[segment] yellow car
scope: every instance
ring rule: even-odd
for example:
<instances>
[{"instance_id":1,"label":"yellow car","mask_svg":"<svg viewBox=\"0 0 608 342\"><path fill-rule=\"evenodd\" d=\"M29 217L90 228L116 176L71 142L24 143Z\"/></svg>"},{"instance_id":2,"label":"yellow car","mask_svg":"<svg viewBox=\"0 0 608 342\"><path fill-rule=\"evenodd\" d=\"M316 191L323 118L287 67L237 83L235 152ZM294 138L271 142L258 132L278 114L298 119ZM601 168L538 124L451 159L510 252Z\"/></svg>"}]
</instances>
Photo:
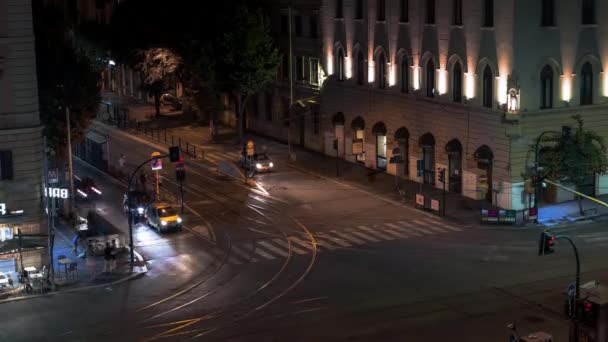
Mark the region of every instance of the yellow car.
<instances>
[{"instance_id":1,"label":"yellow car","mask_svg":"<svg viewBox=\"0 0 608 342\"><path fill-rule=\"evenodd\" d=\"M182 227L182 218L177 214L177 210L170 205L165 203L155 203L148 206L145 215L147 224L151 227L156 229L160 233L167 231L172 230L180 231Z\"/></svg>"}]
</instances>

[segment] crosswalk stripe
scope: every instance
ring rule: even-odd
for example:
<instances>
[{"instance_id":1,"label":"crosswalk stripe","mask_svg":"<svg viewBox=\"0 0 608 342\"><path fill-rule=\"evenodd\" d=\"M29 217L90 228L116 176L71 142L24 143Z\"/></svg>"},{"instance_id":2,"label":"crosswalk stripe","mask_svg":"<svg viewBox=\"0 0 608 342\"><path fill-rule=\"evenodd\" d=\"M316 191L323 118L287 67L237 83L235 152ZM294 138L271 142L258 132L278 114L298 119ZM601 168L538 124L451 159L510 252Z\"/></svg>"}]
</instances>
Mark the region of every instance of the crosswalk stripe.
<instances>
[{"instance_id":1,"label":"crosswalk stripe","mask_svg":"<svg viewBox=\"0 0 608 342\"><path fill-rule=\"evenodd\" d=\"M447 221L443 221L433 218L431 218L428 220L438 225L442 228L447 229L453 231L460 232L463 230L454 226L447 223Z\"/></svg>"},{"instance_id":2,"label":"crosswalk stripe","mask_svg":"<svg viewBox=\"0 0 608 342\"><path fill-rule=\"evenodd\" d=\"M410 232L405 233L404 234L403 229L398 230L391 228L386 228L382 229L382 232L388 235L401 239L405 239L409 238L409 236ZM420 234L415 233L418 235Z\"/></svg>"},{"instance_id":3,"label":"crosswalk stripe","mask_svg":"<svg viewBox=\"0 0 608 342\"><path fill-rule=\"evenodd\" d=\"M363 241L351 235L344 234L338 231L334 231L336 230L330 232L332 235L337 236L342 239L350 242L356 245L360 245L365 244L365 241Z\"/></svg>"},{"instance_id":4,"label":"crosswalk stripe","mask_svg":"<svg viewBox=\"0 0 608 342\"><path fill-rule=\"evenodd\" d=\"M604 236L605 237L598 237L583 239L587 242L598 242L607 241L608 239L608 237Z\"/></svg>"},{"instance_id":5,"label":"crosswalk stripe","mask_svg":"<svg viewBox=\"0 0 608 342\"><path fill-rule=\"evenodd\" d=\"M375 238L372 236L366 233L360 232L353 229L352 230L351 228L350 233L353 234L358 237L369 242L376 243L382 241L379 239Z\"/></svg>"},{"instance_id":6,"label":"crosswalk stripe","mask_svg":"<svg viewBox=\"0 0 608 342\"><path fill-rule=\"evenodd\" d=\"M428 227L427 225L427 228L438 232L441 233L448 233L449 231L445 229L444 229L441 227L429 225Z\"/></svg>"},{"instance_id":7,"label":"crosswalk stripe","mask_svg":"<svg viewBox=\"0 0 608 342\"><path fill-rule=\"evenodd\" d=\"M394 236L387 234L383 230L381 231L375 230L369 227L361 225L357 226L360 230L366 231L369 235L374 236L382 240L394 240L395 238Z\"/></svg>"},{"instance_id":8,"label":"crosswalk stripe","mask_svg":"<svg viewBox=\"0 0 608 342\"><path fill-rule=\"evenodd\" d=\"M258 243L267 249L284 257L288 257L289 255L290 254L272 244L268 241L258 241ZM276 239L272 241L278 244L286 242Z\"/></svg>"},{"instance_id":9,"label":"crosswalk stripe","mask_svg":"<svg viewBox=\"0 0 608 342\"><path fill-rule=\"evenodd\" d=\"M255 262L259 261L255 256L251 256L248 250L248 248L239 246L240 245L233 245L232 247L232 251L238 255L246 260L251 260L251 262ZM245 251L241 248L244 248L248 251Z\"/></svg>"},{"instance_id":10,"label":"crosswalk stripe","mask_svg":"<svg viewBox=\"0 0 608 342\"><path fill-rule=\"evenodd\" d=\"M417 226L410 223L410 224L407 225L409 226L411 230L415 230L423 234L430 235L434 235L435 233L435 232L428 230L424 228L421 228ZM422 224L424 227L424 223L420 221L416 220L413 220L413 222L417 224Z\"/></svg>"},{"instance_id":11,"label":"crosswalk stripe","mask_svg":"<svg viewBox=\"0 0 608 342\"><path fill-rule=\"evenodd\" d=\"M308 247L305 247L305 249L301 249L301 248L297 246L300 245L301 247L301 243L302 242L298 243L295 241L295 237L290 237L289 239L291 243L291 249L298 254L302 255L307 254L308 254L308 250L307 252Z\"/></svg>"},{"instance_id":12,"label":"crosswalk stripe","mask_svg":"<svg viewBox=\"0 0 608 342\"><path fill-rule=\"evenodd\" d=\"M317 234L317 236L321 239L325 241L329 240L338 245L345 248L352 247L352 245L342 239L334 237L324 233Z\"/></svg>"},{"instance_id":13,"label":"crosswalk stripe","mask_svg":"<svg viewBox=\"0 0 608 342\"><path fill-rule=\"evenodd\" d=\"M385 225L399 231L419 237L423 236L425 234L423 233L421 234L419 230L411 224L408 223L404 221L398 221L398 223L402 225L400 226L396 224L389 223L385 223Z\"/></svg>"},{"instance_id":14,"label":"crosswalk stripe","mask_svg":"<svg viewBox=\"0 0 608 342\"><path fill-rule=\"evenodd\" d=\"M255 253L267 259L275 259L275 256L272 255L264 251L263 249L255 247Z\"/></svg>"},{"instance_id":15,"label":"crosswalk stripe","mask_svg":"<svg viewBox=\"0 0 608 342\"><path fill-rule=\"evenodd\" d=\"M206 160L210 161L214 163L218 163L218 161L223 159L210 153L205 153L204 158Z\"/></svg>"}]
</instances>

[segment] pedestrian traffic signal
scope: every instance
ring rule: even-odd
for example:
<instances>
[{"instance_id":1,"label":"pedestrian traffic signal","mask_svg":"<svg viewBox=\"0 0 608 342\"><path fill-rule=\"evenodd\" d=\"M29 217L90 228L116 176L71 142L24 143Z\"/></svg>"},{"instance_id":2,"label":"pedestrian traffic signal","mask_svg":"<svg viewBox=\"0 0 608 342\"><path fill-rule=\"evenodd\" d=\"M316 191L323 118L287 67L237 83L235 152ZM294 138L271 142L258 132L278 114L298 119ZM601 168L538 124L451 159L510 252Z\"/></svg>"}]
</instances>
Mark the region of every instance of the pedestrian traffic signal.
<instances>
[{"instance_id":1,"label":"pedestrian traffic signal","mask_svg":"<svg viewBox=\"0 0 608 342\"><path fill-rule=\"evenodd\" d=\"M178 146L171 146L173 147L169 147L169 153L170 161L172 162L176 162L180 160L180 150Z\"/></svg>"},{"instance_id":2,"label":"pedestrian traffic signal","mask_svg":"<svg viewBox=\"0 0 608 342\"><path fill-rule=\"evenodd\" d=\"M553 248L555 243L555 237L547 231L543 231L541 234L539 244L539 256L547 254L550 254L554 252Z\"/></svg>"},{"instance_id":3,"label":"pedestrian traffic signal","mask_svg":"<svg viewBox=\"0 0 608 342\"><path fill-rule=\"evenodd\" d=\"M440 170L439 168L439 180L441 183L445 183L445 174L446 170L445 168L441 168Z\"/></svg>"},{"instance_id":4,"label":"pedestrian traffic signal","mask_svg":"<svg viewBox=\"0 0 608 342\"><path fill-rule=\"evenodd\" d=\"M599 304L596 303L589 300L584 299L580 300L577 306L577 319L586 325L594 328L596 326L599 314Z\"/></svg>"}]
</instances>

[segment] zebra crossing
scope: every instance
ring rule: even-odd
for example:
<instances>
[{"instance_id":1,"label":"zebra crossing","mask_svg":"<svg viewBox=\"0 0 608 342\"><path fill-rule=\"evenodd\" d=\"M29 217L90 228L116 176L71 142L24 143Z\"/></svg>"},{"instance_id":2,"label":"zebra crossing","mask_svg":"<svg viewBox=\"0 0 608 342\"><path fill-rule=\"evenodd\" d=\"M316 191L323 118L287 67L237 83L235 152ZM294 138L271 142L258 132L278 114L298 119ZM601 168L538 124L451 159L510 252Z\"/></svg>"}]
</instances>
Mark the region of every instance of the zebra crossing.
<instances>
[{"instance_id":1,"label":"zebra crossing","mask_svg":"<svg viewBox=\"0 0 608 342\"><path fill-rule=\"evenodd\" d=\"M211 162L213 164L217 164L222 160L226 161L235 162L239 160L241 155L237 152L223 151L205 150L204 156L204 160L207 161Z\"/></svg>"},{"instance_id":2,"label":"zebra crossing","mask_svg":"<svg viewBox=\"0 0 608 342\"><path fill-rule=\"evenodd\" d=\"M380 243L387 241L395 241L451 234L462 232L465 228L444 222L434 218L426 218L418 220L389 222L370 225L358 225L344 229L319 232L313 234L316 244L317 252L322 253ZM283 259L289 256L290 250L293 256L310 254L312 250L311 240L306 236L302 234L288 236L287 241L283 238L263 239L252 241L239 241L232 244L229 258L227 262L233 265L238 265L261 262L267 260Z\"/></svg>"}]
</instances>

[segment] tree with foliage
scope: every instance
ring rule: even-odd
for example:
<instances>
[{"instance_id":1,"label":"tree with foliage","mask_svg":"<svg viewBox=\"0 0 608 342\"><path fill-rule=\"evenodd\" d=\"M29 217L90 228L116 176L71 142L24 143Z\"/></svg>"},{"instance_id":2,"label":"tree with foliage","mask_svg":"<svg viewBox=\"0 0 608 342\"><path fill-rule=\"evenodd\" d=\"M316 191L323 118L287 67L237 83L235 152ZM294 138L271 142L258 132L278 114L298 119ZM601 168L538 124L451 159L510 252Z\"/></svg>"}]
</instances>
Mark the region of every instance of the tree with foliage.
<instances>
[{"instance_id":1,"label":"tree with foliage","mask_svg":"<svg viewBox=\"0 0 608 342\"><path fill-rule=\"evenodd\" d=\"M169 49L165 48L152 48L138 51L140 61L137 66L143 75L144 87L154 99L156 113L156 117L160 116L160 99L163 91L167 90L167 82L170 78L175 76L178 70L181 66L181 57Z\"/></svg>"},{"instance_id":2,"label":"tree with foliage","mask_svg":"<svg viewBox=\"0 0 608 342\"><path fill-rule=\"evenodd\" d=\"M230 30L223 35L222 44L223 56L219 70L223 71L222 77L218 81L231 89L236 96L237 102L237 120L239 139L243 137L245 123L244 116L248 101L252 95L258 92L275 79L281 59L270 34L268 19L261 9L248 6L244 4L238 4Z\"/></svg>"},{"instance_id":3,"label":"tree with foliage","mask_svg":"<svg viewBox=\"0 0 608 342\"><path fill-rule=\"evenodd\" d=\"M543 148L544 152L540 164L542 168L541 176L567 184L573 184L579 192L582 186L586 185L590 177L594 177L597 174L602 174L608 172L607 145L604 137L591 130L584 128L584 121L580 115L575 115L571 118L576 122L576 127L571 130L566 130L560 134L549 135L540 142L545 143L550 143L548 147ZM578 195L580 215L584 215L582 203L582 197Z\"/></svg>"},{"instance_id":4,"label":"tree with foliage","mask_svg":"<svg viewBox=\"0 0 608 342\"><path fill-rule=\"evenodd\" d=\"M58 159L64 159L67 155L67 130L65 108L69 108L71 112L70 120L72 141L77 142L81 141L86 130L95 116L99 106L100 96L99 82L102 63L90 54L84 53L82 48L77 46L78 31L69 35L68 25L59 9L43 2L33 2L34 28L36 43L37 72L40 113L50 149L53 149Z\"/></svg>"}]
</instances>

